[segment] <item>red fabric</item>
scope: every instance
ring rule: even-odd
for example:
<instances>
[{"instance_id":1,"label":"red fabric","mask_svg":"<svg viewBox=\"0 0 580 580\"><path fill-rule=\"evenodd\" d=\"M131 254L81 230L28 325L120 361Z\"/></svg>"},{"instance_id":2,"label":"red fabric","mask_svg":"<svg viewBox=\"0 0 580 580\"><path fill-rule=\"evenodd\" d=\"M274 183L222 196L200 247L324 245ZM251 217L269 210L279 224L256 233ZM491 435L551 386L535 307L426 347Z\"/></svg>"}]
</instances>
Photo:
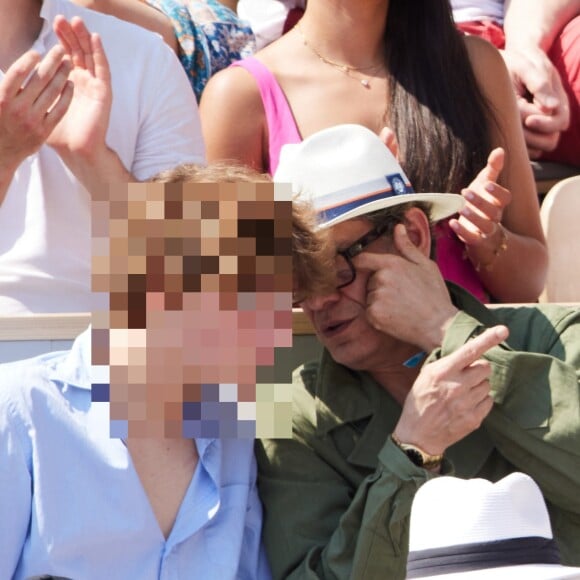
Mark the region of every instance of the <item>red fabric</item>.
<instances>
[{"instance_id":1,"label":"red fabric","mask_svg":"<svg viewBox=\"0 0 580 580\"><path fill-rule=\"evenodd\" d=\"M448 219L437 223L435 229L437 253L436 254L438 266L444 279L454 282L470 292L483 303L488 303L490 298L485 289L477 272L471 262L464 254L465 246L451 229L448 224Z\"/></svg>"},{"instance_id":2,"label":"red fabric","mask_svg":"<svg viewBox=\"0 0 580 580\"><path fill-rule=\"evenodd\" d=\"M294 8L289 11L284 24L283 31L284 34L292 29L298 22L304 14L304 9L300 8Z\"/></svg>"},{"instance_id":3,"label":"red fabric","mask_svg":"<svg viewBox=\"0 0 580 580\"><path fill-rule=\"evenodd\" d=\"M568 130L562 133L557 148L553 151L543 155L542 159L567 163L573 165L580 166L580 16L577 16L566 25L554 42L547 54L559 73L565 90L568 96L570 108L570 126Z\"/></svg>"},{"instance_id":4,"label":"red fabric","mask_svg":"<svg viewBox=\"0 0 580 580\"><path fill-rule=\"evenodd\" d=\"M502 27L494 21L489 20L487 21L476 21L456 23L456 27L465 34L477 36L485 39L499 49L503 49L505 46L505 35Z\"/></svg>"}]
</instances>

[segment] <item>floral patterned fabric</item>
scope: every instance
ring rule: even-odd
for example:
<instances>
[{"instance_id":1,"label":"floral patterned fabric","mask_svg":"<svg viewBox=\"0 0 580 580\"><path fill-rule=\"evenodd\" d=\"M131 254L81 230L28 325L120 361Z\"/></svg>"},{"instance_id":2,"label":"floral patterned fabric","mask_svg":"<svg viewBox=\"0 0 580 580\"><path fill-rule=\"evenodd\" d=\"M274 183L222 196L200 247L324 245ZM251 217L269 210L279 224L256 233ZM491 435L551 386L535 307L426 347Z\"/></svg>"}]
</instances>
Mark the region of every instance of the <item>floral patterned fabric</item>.
<instances>
[{"instance_id":1,"label":"floral patterned fabric","mask_svg":"<svg viewBox=\"0 0 580 580\"><path fill-rule=\"evenodd\" d=\"M236 61L251 55L255 49L255 39L249 24L242 20L231 10L216 0L147 0L148 4L165 14L171 20L179 46L179 58L187 74L198 101L207 82L212 75Z\"/></svg>"}]
</instances>

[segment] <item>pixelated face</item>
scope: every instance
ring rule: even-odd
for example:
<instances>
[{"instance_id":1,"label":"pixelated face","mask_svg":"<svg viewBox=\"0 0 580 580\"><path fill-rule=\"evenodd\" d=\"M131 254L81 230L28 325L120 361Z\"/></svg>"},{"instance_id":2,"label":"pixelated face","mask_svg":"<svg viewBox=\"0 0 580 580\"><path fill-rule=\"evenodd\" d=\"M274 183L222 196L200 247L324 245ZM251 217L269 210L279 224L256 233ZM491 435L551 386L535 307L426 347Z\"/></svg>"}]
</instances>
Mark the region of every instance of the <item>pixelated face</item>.
<instances>
[{"instance_id":1,"label":"pixelated face","mask_svg":"<svg viewBox=\"0 0 580 580\"><path fill-rule=\"evenodd\" d=\"M93 313L93 365L109 365L111 430L113 436L142 436L161 433L165 436L253 436L261 430L240 409L240 403L256 404L257 384L269 381L273 404L276 400L274 382L289 382L289 377L275 380L275 355L278 347L291 347L291 201L274 199L274 185L266 183L194 183L178 184L142 183L111 189L111 198L94 213L96 222L108 224L108 231L93 228L93 291L109 293L109 310Z\"/></svg>"}]
</instances>

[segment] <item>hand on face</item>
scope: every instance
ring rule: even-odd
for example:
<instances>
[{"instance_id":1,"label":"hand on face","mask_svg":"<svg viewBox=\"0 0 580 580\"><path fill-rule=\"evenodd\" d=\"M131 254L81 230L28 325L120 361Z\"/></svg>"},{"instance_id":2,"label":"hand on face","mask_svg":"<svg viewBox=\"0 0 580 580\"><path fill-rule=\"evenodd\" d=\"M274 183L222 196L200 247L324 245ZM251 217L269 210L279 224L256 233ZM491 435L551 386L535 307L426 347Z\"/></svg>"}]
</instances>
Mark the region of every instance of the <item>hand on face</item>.
<instances>
[{"instance_id":1,"label":"hand on face","mask_svg":"<svg viewBox=\"0 0 580 580\"><path fill-rule=\"evenodd\" d=\"M372 274L367 282L366 316L372 326L378 330L409 344L417 345L427 352L441 344L445 328L458 311L450 301L449 294L436 263L415 246L408 235L406 227L399 223L394 229L394 242L399 254L388 253L380 254L364 252L355 258L356 268L370 270Z\"/></svg>"},{"instance_id":2,"label":"hand on face","mask_svg":"<svg viewBox=\"0 0 580 580\"><path fill-rule=\"evenodd\" d=\"M400 440L406 443L414 444L433 455L442 454L446 449L478 428L493 406L489 381L491 370L490 363L480 357L487 351L507 338L509 330L504 326L491 327L474 339L469 341L453 353L423 367L405 401L400 419L395 429L395 433Z\"/></svg>"},{"instance_id":3,"label":"hand on face","mask_svg":"<svg viewBox=\"0 0 580 580\"><path fill-rule=\"evenodd\" d=\"M511 192L498 184L497 180L504 166L505 154L504 149L496 148L490 154L486 165L467 188L461 192L466 201L466 205L460 213L459 218L449 220L449 226L465 244L468 250L474 250L484 255L477 255L479 262L487 262L489 257L496 251L499 245L502 233L499 226L502 220L504 210L511 201ZM486 256L486 251L490 256Z\"/></svg>"},{"instance_id":4,"label":"hand on face","mask_svg":"<svg viewBox=\"0 0 580 580\"><path fill-rule=\"evenodd\" d=\"M41 59L40 54L29 50L10 66L0 84L0 158L5 166L17 167L26 157L34 153L42 146L57 124L62 119L70 105L73 94L72 84L67 80L71 69L71 63L62 47L56 45Z\"/></svg>"},{"instance_id":5,"label":"hand on face","mask_svg":"<svg viewBox=\"0 0 580 580\"><path fill-rule=\"evenodd\" d=\"M515 91L520 112L524 134L530 158L535 160L544 152L552 151L557 145L560 137L560 133L568 128L570 121L570 115L567 96L562 84L560 75L545 53L537 47L530 46L522 50L508 50L502 51L502 55L511 76Z\"/></svg>"}]
</instances>

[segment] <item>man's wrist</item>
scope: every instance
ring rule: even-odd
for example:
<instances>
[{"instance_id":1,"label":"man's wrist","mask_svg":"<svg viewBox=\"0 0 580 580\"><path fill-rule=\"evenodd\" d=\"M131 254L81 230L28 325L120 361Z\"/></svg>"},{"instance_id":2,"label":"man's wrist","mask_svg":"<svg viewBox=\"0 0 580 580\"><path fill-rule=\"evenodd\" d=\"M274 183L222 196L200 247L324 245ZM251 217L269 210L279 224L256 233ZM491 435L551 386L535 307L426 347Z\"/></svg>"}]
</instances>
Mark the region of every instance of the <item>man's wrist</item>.
<instances>
[{"instance_id":1,"label":"man's wrist","mask_svg":"<svg viewBox=\"0 0 580 580\"><path fill-rule=\"evenodd\" d=\"M457 308L450 303L448 308L445 312L433 326L431 330L424 332L420 346L425 352L429 353L442 345L446 332L459 311Z\"/></svg>"},{"instance_id":2,"label":"man's wrist","mask_svg":"<svg viewBox=\"0 0 580 580\"><path fill-rule=\"evenodd\" d=\"M402 450L413 464L424 469L437 473L443 460L443 453L437 454L430 454L422 448L412 443L407 443L403 441L394 433L392 433L391 438L394 444Z\"/></svg>"}]
</instances>

